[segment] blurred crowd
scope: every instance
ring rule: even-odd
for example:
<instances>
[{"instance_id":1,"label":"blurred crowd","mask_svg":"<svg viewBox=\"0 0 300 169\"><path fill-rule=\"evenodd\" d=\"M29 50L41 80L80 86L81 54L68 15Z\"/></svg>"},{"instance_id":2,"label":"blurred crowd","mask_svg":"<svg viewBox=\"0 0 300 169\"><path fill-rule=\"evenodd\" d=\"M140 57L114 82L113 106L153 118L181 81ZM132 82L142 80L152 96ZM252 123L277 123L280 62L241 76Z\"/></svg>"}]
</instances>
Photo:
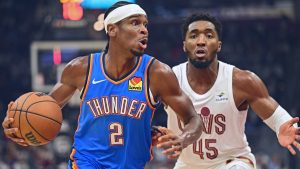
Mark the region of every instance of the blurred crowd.
<instances>
[{"instance_id":1,"label":"blurred crowd","mask_svg":"<svg viewBox=\"0 0 300 169\"><path fill-rule=\"evenodd\" d=\"M299 32L300 28L299 22L283 16L278 18L264 19L253 19L223 20L222 52L218 56L221 60L237 66L243 69L248 69L259 75L266 84L271 95L294 116L300 116L300 109L299 100L300 90L297 86L300 82L299 76L300 70L298 63L300 63L300 36ZM53 30L42 24L46 22L42 16L46 13L37 7L41 5L49 5L50 2L29 0L25 3L13 1L0 1L0 8L1 12L0 19L0 31L1 35L0 46L0 122L5 116L6 107L10 100L14 100L20 95L31 90L30 58L29 51L30 43L35 40L51 40L50 36ZM64 122L60 133L56 139L47 145L38 147L22 147L15 144L5 138L1 128L0 133L0 169L66 169L72 144L73 134L76 127L79 108L67 106L63 109L64 115ZM251 148L256 156L258 169L295 169L300 168L299 155L293 157L285 150L278 145L275 134L250 110L248 117L246 131ZM161 61L173 66L186 60L182 50L182 41L180 29L180 19L161 22L155 22L149 25L150 37L147 52ZM151 169L169 169L174 165L174 161L168 160L160 154L160 150L154 149L154 159L146 168ZM161 105L153 118L153 125L166 126L166 116ZM155 3L146 0L141 2L149 11ZM161 1L158 6L166 8L168 1ZM180 7L181 1L172 1L174 7ZM265 4L273 4L274 0L259 1ZM227 0L225 4L231 3L240 6L232 0ZM45 37L40 31L49 32ZM189 3L182 6L188 8ZM188 1L192 4L197 1ZM245 1L237 1L242 3Z\"/></svg>"}]
</instances>

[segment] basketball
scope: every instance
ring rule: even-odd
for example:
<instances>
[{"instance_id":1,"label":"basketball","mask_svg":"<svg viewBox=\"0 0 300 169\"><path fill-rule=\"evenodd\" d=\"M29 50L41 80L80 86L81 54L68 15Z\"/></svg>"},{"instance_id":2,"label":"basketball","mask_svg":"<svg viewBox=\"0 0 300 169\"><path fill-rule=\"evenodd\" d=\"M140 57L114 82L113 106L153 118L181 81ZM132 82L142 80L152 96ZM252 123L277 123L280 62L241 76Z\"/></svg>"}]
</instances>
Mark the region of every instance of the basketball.
<instances>
[{"instance_id":1,"label":"basketball","mask_svg":"<svg viewBox=\"0 0 300 169\"><path fill-rule=\"evenodd\" d=\"M52 97L44 93L40 92L30 92L22 95L17 99L11 107L9 111L9 117L14 118L14 122L13 122L11 127L19 128L19 132L16 135L17 137L22 138L31 146L37 146L46 144L55 138L59 132L61 127L62 121L62 114L60 106L57 103Z\"/></svg>"}]
</instances>

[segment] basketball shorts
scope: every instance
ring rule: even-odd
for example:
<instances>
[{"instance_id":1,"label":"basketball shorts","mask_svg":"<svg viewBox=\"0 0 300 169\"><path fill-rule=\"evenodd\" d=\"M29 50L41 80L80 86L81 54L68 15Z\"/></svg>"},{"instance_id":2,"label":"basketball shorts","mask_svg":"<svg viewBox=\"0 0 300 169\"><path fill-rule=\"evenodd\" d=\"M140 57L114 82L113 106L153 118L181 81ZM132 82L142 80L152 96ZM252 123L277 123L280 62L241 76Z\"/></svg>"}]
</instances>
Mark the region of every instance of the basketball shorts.
<instances>
[{"instance_id":1,"label":"basketball shorts","mask_svg":"<svg viewBox=\"0 0 300 169\"><path fill-rule=\"evenodd\" d=\"M229 162L230 163L225 162L218 164L210 166L205 166L189 165L181 161L177 161L175 165L174 169L197 169L201 168L210 169L255 169L255 167L251 164L248 162L244 160L239 159L235 159Z\"/></svg>"}]
</instances>

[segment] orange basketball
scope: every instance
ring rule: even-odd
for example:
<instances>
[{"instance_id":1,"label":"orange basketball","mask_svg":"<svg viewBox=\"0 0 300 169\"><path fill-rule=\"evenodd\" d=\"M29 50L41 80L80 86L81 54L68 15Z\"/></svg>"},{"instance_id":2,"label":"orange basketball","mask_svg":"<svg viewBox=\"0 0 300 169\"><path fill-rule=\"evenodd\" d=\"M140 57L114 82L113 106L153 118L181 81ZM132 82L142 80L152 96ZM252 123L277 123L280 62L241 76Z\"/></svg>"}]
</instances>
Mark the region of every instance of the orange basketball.
<instances>
[{"instance_id":1,"label":"orange basketball","mask_svg":"<svg viewBox=\"0 0 300 169\"><path fill-rule=\"evenodd\" d=\"M9 113L9 117L15 118L11 127L19 128L19 131L16 136L25 140L29 145L36 146L43 145L54 139L59 132L61 127L62 121L62 113L60 107L54 99L50 96L40 92L30 92L22 95L17 99L11 107Z\"/></svg>"}]
</instances>

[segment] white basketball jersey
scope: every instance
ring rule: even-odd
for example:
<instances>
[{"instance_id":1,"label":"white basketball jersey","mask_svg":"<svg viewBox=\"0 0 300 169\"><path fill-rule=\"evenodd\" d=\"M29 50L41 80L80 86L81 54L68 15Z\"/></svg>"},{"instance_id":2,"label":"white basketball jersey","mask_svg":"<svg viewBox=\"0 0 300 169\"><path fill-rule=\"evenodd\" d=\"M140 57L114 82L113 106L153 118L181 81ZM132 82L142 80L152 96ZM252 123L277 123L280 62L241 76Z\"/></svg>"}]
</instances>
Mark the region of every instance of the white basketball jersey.
<instances>
[{"instance_id":1,"label":"white basketball jersey","mask_svg":"<svg viewBox=\"0 0 300 169\"><path fill-rule=\"evenodd\" d=\"M219 68L217 78L211 89L207 92L203 94L198 94L192 90L188 82L186 74L187 70L187 62L186 62L174 67L173 69L178 79L180 86L185 93L189 96L192 101L196 111L202 119L204 123L204 129L200 138L193 144L184 149L178 160L180 163L184 163L187 169L198 168L204 169L207 168L212 168L226 162L226 160L241 156L247 157L255 163L255 159L251 152L251 150L249 146L244 132L245 128L245 123L247 114L247 110L243 111L239 111L236 107L233 96L232 85L233 66L219 61ZM167 105L166 110L168 114L168 128L178 134L182 133L183 123L179 121L176 115L171 108Z\"/></svg>"}]
</instances>

